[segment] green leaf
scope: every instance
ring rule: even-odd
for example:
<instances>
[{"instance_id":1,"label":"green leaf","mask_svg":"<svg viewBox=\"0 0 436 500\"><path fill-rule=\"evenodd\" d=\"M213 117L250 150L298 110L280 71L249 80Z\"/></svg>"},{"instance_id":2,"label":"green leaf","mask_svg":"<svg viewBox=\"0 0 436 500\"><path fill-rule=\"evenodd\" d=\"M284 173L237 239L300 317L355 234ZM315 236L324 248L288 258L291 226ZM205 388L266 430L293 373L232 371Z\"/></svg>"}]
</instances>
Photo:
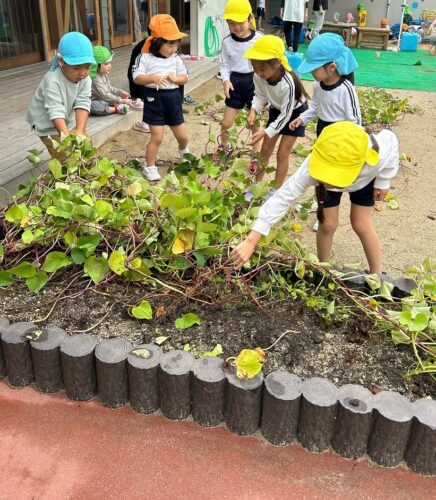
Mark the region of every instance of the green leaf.
<instances>
[{"instance_id":1,"label":"green leaf","mask_svg":"<svg viewBox=\"0 0 436 500\"><path fill-rule=\"evenodd\" d=\"M393 330L391 333L392 340L395 345L402 344L409 344L411 341L410 337L400 330Z\"/></svg>"},{"instance_id":2,"label":"green leaf","mask_svg":"<svg viewBox=\"0 0 436 500\"><path fill-rule=\"evenodd\" d=\"M150 357L150 350L149 350L145 348L138 348L133 350L132 349L131 353L139 357L146 359Z\"/></svg>"},{"instance_id":3,"label":"green leaf","mask_svg":"<svg viewBox=\"0 0 436 500\"><path fill-rule=\"evenodd\" d=\"M13 283L13 278L11 273L6 271L0 271L0 287L8 286Z\"/></svg>"},{"instance_id":4,"label":"green leaf","mask_svg":"<svg viewBox=\"0 0 436 500\"><path fill-rule=\"evenodd\" d=\"M200 251L196 251L194 252L193 253L194 258L195 256L197 267L199 268L203 268L205 265L206 259L204 253Z\"/></svg>"},{"instance_id":5,"label":"green leaf","mask_svg":"<svg viewBox=\"0 0 436 500\"><path fill-rule=\"evenodd\" d=\"M65 267L71 264L71 260L63 252L55 251L49 253L46 257L41 269L44 271L52 273L56 271L61 268Z\"/></svg>"},{"instance_id":6,"label":"green leaf","mask_svg":"<svg viewBox=\"0 0 436 500\"><path fill-rule=\"evenodd\" d=\"M32 277L27 279L26 282L28 289L32 292L36 294L44 287L48 280L47 273L43 271L39 271Z\"/></svg>"},{"instance_id":7,"label":"green leaf","mask_svg":"<svg viewBox=\"0 0 436 500\"><path fill-rule=\"evenodd\" d=\"M211 164L209 164L205 167L204 171L207 175L213 179L217 177L219 175L220 171L219 167L217 167Z\"/></svg>"},{"instance_id":8,"label":"green leaf","mask_svg":"<svg viewBox=\"0 0 436 500\"><path fill-rule=\"evenodd\" d=\"M48 167L52 174L55 180L56 179L60 179L65 176L62 173L62 166L59 160L54 158L48 162Z\"/></svg>"},{"instance_id":9,"label":"green leaf","mask_svg":"<svg viewBox=\"0 0 436 500\"><path fill-rule=\"evenodd\" d=\"M254 199L262 198L266 196L268 194L269 190L268 182L264 181L258 183L251 186L251 189L253 196Z\"/></svg>"},{"instance_id":10,"label":"green leaf","mask_svg":"<svg viewBox=\"0 0 436 500\"><path fill-rule=\"evenodd\" d=\"M29 212L25 204L20 204L18 205L13 205L6 211L5 215L5 219L9 222L16 223L20 222L23 217L27 216Z\"/></svg>"},{"instance_id":11,"label":"green leaf","mask_svg":"<svg viewBox=\"0 0 436 500\"><path fill-rule=\"evenodd\" d=\"M138 306L134 306L131 311L133 316L138 319L145 319L149 320L152 319L153 314L152 312L152 308L149 302L142 300Z\"/></svg>"},{"instance_id":12,"label":"green leaf","mask_svg":"<svg viewBox=\"0 0 436 500\"><path fill-rule=\"evenodd\" d=\"M16 266L8 270L10 272L13 274L18 277L26 278L30 278L35 276L36 274L36 268L30 263L25 261L20 263Z\"/></svg>"},{"instance_id":13,"label":"green leaf","mask_svg":"<svg viewBox=\"0 0 436 500\"><path fill-rule=\"evenodd\" d=\"M79 265L84 263L87 257L83 251L77 248L73 248L71 251L71 256L72 260L74 263Z\"/></svg>"},{"instance_id":14,"label":"green leaf","mask_svg":"<svg viewBox=\"0 0 436 500\"><path fill-rule=\"evenodd\" d=\"M176 319L175 324L176 328L181 329L185 329L189 328L195 324L199 325L201 324L201 320L200 319L196 314L192 313L188 313L183 316Z\"/></svg>"},{"instance_id":15,"label":"green leaf","mask_svg":"<svg viewBox=\"0 0 436 500\"><path fill-rule=\"evenodd\" d=\"M243 349L240 353L235 360L235 365L237 370L236 374L238 378L243 379L250 379L254 377L261 371L263 364L260 359L258 352L255 350L247 349Z\"/></svg>"},{"instance_id":16,"label":"green leaf","mask_svg":"<svg viewBox=\"0 0 436 500\"><path fill-rule=\"evenodd\" d=\"M95 204L95 207L98 213L100 218L103 219L107 217L113 210L113 209L112 205L108 202L103 200L97 200Z\"/></svg>"},{"instance_id":17,"label":"green leaf","mask_svg":"<svg viewBox=\"0 0 436 500\"><path fill-rule=\"evenodd\" d=\"M185 202L182 196L178 195L168 194L164 194L166 195L163 195L159 202L159 205L163 208L175 208L179 209L185 206Z\"/></svg>"},{"instance_id":18,"label":"green leaf","mask_svg":"<svg viewBox=\"0 0 436 500\"><path fill-rule=\"evenodd\" d=\"M199 222L197 225L197 230L204 233L210 233L216 231L218 228L218 224L211 223L205 222Z\"/></svg>"},{"instance_id":19,"label":"green leaf","mask_svg":"<svg viewBox=\"0 0 436 500\"><path fill-rule=\"evenodd\" d=\"M68 203L63 203L58 206L51 206L47 208L46 212L47 214L66 219L71 219L73 213L74 207L72 203L66 202Z\"/></svg>"},{"instance_id":20,"label":"green leaf","mask_svg":"<svg viewBox=\"0 0 436 500\"><path fill-rule=\"evenodd\" d=\"M186 344L184 344L183 347L183 351L188 352L192 350L192 346L188 343Z\"/></svg>"},{"instance_id":21,"label":"green leaf","mask_svg":"<svg viewBox=\"0 0 436 500\"><path fill-rule=\"evenodd\" d=\"M88 194L86 194L81 197L81 199L82 201L91 207L95 206L94 205L94 201L92 197Z\"/></svg>"},{"instance_id":22,"label":"green leaf","mask_svg":"<svg viewBox=\"0 0 436 500\"><path fill-rule=\"evenodd\" d=\"M327 312L329 315L333 315L335 310L335 300L333 300L328 304L327 308Z\"/></svg>"},{"instance_id":23,"label":"green leaf","mask_svg":"<svg viewBox=\"0 0 436 500\"><path fill-rule=\"evenodd\" d=\"M175 215L181 219L187 219L195 215L198 215L199 212L197 208L191 207L187 207L179 209L175 213Z\"/></svg>"},{"instance_id":24,"label":"green leaf","mask_svg":"<svg viewBox=\"0 0 436 500\"><path fill-rule=\"evenodd\" d=\"M222 344L217 344L212 350L207 352L203 352L199 354L199 357L216 357L222 354L223 353L223 349L221 345Z\"/></svg>"},{"instance_id":25,"label":"green leaf","mask_svg":"<svg viewBox=\"0 0 436 500\"><path fill-rule=\"evenodd\" d=\"M77 242L76 247L84 251L87 257L91 255L96 249L96 248L100 242L100 238L99 234L92 234L92 235L80 237L77 240Z\"/></svg>"},{"instance_id":26,"label":"green leaf","mask_svg":"<svg viewBox=\"0 0 436 500\"><path fill-rule=\"evenodd\" d=\"M392 199L387 202L388 207L392 210L396 210L399 209L399 205L397 200L396 199Z\"/></svg>"},{"instance_id":27,"label":"green leaf","mask_svg":"<svg viewBox=\"0 0 436 500\"><path fill-rule=\"evenodd\" d=\"M108 260L108 263L110 268L115 274L120 275L127 270L125 266L125 262L126 258L125 254L122 252L117 250L113 252L112 252Z\"/></svg>"},{"instance_id":28,"label":"green leaf","mask_svg":"<svg viewBox=\"0 0 436 500\"><path fill-rule=\"evenodd\" d=\"M33 241L34 237L33 233L30 229L26 229L22 234L21 237L22 241L27 245L31 243Z\"/></svg>"},{"instance_id":29,"label":"green leaf","mask_svg":"<svg viewBox=\"0 0 436 500\"><path fill-rule=\"evenodd\" d=\"M91 256L86 259L84 266L84 270L86 274L90 277L95 284L99 283L101 281L105 278L109 271L109 266L105 258L99 257Z\"/></svg>"}]
</instances>

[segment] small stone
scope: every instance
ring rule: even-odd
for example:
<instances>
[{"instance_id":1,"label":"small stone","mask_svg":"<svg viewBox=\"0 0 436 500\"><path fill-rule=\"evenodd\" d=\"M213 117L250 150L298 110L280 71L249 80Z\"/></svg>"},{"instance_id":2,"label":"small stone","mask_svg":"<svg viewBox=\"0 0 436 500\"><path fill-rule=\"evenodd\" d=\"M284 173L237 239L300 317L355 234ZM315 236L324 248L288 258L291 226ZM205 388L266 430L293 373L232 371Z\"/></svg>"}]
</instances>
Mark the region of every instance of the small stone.
<instances>
[{"instance_id":1,"label":"small stone","mask_svg":"<svg viewBox=\"0 0 436 500\"><path fill-rule=\"evenodd\" d=\"M311 337L312 341L316 344L318 344L322 343L325 339L325 335L319 332L312 332Z\"/></svg>"}]
</instances>

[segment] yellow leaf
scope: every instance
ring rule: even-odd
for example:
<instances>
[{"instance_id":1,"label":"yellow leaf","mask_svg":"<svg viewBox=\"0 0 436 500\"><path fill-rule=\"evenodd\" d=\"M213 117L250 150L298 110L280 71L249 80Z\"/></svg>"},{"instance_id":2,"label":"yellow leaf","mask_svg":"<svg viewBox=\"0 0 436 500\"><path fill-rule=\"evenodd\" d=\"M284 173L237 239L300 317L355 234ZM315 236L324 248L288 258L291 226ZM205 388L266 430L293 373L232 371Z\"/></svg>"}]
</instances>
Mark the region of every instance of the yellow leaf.
<instances>
[{"instance_id":1,"label":"yellow leaf","mask_svg":"<svg viewBox=\"0 0 436 500\"><path fill-rule=\"evenodd\" d=\"M28 216L24 216L26 217L21 218L20 223L20 227L22 228L26 227L30 219L30 217Z\"/></svg>"},{"instance_id":2,"label":"yellow leaf","mask_svg":"<svg viewBox=\"0 0 436 500\"><path fill-rule=\"evenodd\" d=\"M263 348L258 347L254 350L258 353L259 359L259 361L262 363L264 363L266 358L266 354L264 350L261 349Z\"/></svg>"},{"instance_id":3,"label":"yellow leaf","mask_svg":"<svg viewBox=\"0 0 436 500\"><path fill-rule=\"evenodd\" d=\"M300 233L302 230L302 226L301 224L292 222L291 225L291 230L297 233Z\"/></svg>"},{"instance_id":4,"label":"yellow leaf","mask_svg":"<svg viewBox=\"0 0 436 500\"><path fill-rule=\"evenodd\" d=\"M173 243L172 250L173 254L177 255L180 254L184 253L186 248L186 242L179 238L176 238Z\"/></svg>"},{"instance_id":5,"label":"yellow leaf","mask_svg":"<svg viewBox=\"0 0 436 500\"><path fill-rule=\"evenodd\" d=\"M128 196L132 196L133 197L139 194L142 190L141 184L137 181L134 182L127 186L126 192Z\"/></svg>"},{"instance_id":6,"label":"yellow leaf","mask_svg":"<svg viewBox=\"0 0 436 500\"><path fill-rule=\"evenodd\" d=\"M386 193L385 201L389 201L396 198L394 197L396 196L392 195L392 194L389 190L387 194Z\"/></svg>"}]
</instances>

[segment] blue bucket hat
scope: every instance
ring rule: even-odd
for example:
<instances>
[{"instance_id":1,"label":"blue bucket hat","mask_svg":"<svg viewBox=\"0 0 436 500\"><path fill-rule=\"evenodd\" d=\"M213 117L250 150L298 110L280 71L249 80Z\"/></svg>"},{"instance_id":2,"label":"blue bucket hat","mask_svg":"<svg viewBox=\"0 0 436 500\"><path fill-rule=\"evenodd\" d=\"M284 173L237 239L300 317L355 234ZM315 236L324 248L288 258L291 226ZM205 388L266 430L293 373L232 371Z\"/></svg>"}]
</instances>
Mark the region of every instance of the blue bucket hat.
<instances>
[{"instance_id":1,"label":"blue bucket hat","mask_svg":"<svg viewBox=\"0 0 436 500\"><path fill-rule=\"evenodd\" d=\"M69 32L62 37L59 42L58 52L62 57L65 63L69 65L96 64L93 52L93 47L89 39L84 34L77 32Z\"/></svg>"},{"instance_id":2,"label":"blue bucket hat","mask_svg":"<svg viewBox=\"0 0 436 500\"><path fill-rule=\"evenodd\" d=\"M310 43L304 59L298 69L298 73L307 73L311 72L325 64L333 62L336 63L337 70L340 75L346 75L351 73L357 69L358 64L354 56L349 48L345 46L343 38L339 35L331 33L325 33L318 36Z\"/></svg>"}]
</instances>

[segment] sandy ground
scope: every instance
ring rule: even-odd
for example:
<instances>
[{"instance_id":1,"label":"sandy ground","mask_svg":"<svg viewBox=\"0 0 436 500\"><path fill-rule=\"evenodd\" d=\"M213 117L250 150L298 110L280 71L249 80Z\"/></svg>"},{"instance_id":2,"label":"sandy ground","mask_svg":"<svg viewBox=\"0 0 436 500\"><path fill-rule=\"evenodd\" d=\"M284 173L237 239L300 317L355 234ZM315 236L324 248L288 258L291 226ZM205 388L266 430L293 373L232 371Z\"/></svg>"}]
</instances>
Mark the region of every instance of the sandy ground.
<instances>
[{"instance_id":1,"label":"sandy ground","mask_svg":"<svg viewBox=\"0 0 436 500\"><path fill-rule=\"evenodd\" d=\"M411 104L420 106L423 110L422 114L408 115L392 127L400 142L400 152L411 156L411 162L401 168L397 177L392 183L391 192L398 198L399 210L392 210L382 203L380 211L374 211L374 220L382 240L384 271L396 277L410 265L420 264L426 256L436 259L436 219L436 206L434 202L435 181L434 177L433 160L436 150L436 130L434 118L436 111L436 93L392 90L393 95L403 98L407 97ZM348 197L344 196L341 210L340 225L336 234L333 250L332 262L339 264L360 262L366 268L366 261L359 240L352 230L348 219L349 209ZM119 135L100 148L98 153L122 160L131 157L144 158L148 135L132 130ZM209 122L214 133L218 133L220 125L208 117L196 115L192 106L186 106L190 113L185 115L190 137L190 148L193 154L199 155L203 153L207 139ZM168 129L158 157L162 164L175 161L177 157L177 143ZM201 102L222 91L221 81L214 78L191 93L197 101ZM311 228L315 219L315 214L311 214L307 224L299 236L309 250L316 252L315 235ZM295 172L294 158L291 157L289 173ZM312 82L304 82L306 88L311 95ZM160 168L161 174L165 174L165 166ZM272 165L276 161L272 157Z\"/></svg>"}]
</instances>

